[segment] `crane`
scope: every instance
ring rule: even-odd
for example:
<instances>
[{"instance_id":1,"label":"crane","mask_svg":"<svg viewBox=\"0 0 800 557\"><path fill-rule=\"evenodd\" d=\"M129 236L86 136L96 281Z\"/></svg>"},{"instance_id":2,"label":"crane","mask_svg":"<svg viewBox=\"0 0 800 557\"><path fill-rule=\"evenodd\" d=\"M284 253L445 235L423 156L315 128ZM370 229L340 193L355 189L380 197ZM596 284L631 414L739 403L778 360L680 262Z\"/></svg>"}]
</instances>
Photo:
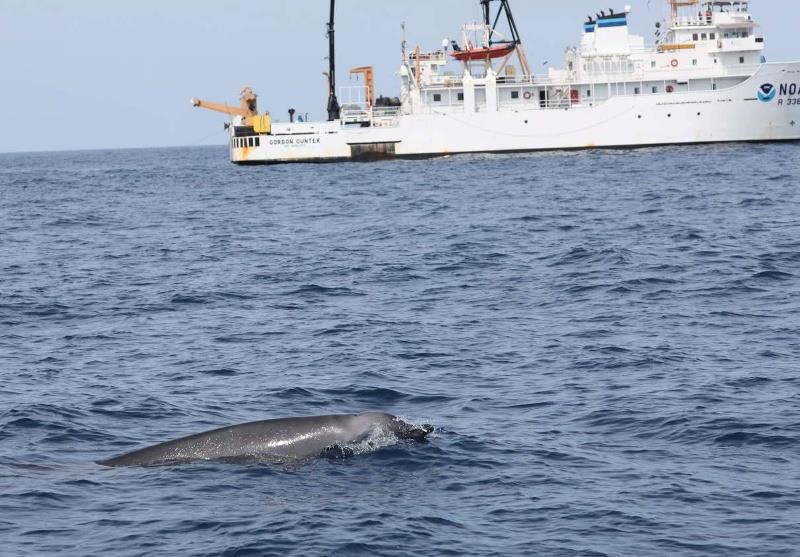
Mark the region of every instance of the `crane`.
<instances>
[{"instance_id":1,"label":"crane","mask_svg":"<svg viewBox=\"0 0 800 557\"><path fill-rule=\"evenodd\" d=\"M262 134L270 134L272 130L272 123L271 118L268 112L259 116L257 109L257 94L249 87L244 87L241 92L240 98L241 102L240 107L234 107L229 105L192 98L191 101L192 106L226 114L230 116L238 116L242 118L242 125L245 127L251 127L255 133Z\"/></svg>"},{"instance_id":2,"label":"crane","mask_svg":"<svg viewBox=\"0 0 800 557\"><path fill-rule=\"evenodd\" d=\"M363 66L361 67L353 68L350 72L351 75L363 75L367 92L366 104L371 108L374 104L374 71L372 66Z\"/></svg>"},{"instance_id":3,"label":"crane","mask_svg":"<svg viewBox=\"0 0 800 557\"><path fill-rule=\"evenodd\" d=\"M235 107L220 103L218 103L192 98L191 101L192 106L226 114L232 116L241 116L245 126L252 126L256 117L258 116L257 105L257 96L253 90L249 87L243 87L240 98L241 102L240 107Z\"/></svg>"}]
</instances>

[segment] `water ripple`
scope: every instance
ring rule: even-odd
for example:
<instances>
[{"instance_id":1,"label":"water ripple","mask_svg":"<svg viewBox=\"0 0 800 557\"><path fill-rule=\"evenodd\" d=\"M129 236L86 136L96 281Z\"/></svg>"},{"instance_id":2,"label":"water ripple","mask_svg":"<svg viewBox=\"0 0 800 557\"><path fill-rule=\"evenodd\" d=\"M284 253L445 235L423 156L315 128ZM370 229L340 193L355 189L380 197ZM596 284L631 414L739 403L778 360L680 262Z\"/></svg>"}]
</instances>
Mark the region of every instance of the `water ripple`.
<instances>
[{"instance_id":1,"label":"water ripple","mask_svg":"<svg viewBox=\"0 0 800 557\"><path fill-rule=\"evenodd\" d=\"M2 552L12 555L467 555L642 556L679 555L792 555L800 543L797 531L800 424L797 366L800 332L800 199L796 144L763 146L741 145L498 156L473 155L439 160L256 168L231 167L223 149L179 149L0 156L0 459ZM151 469L101 469L92 462L129 449L225 425L275 417L354 412L384 409L412 421L437 426L430 438L301 464L210 463Z\"/></svg>"}]
</instances>

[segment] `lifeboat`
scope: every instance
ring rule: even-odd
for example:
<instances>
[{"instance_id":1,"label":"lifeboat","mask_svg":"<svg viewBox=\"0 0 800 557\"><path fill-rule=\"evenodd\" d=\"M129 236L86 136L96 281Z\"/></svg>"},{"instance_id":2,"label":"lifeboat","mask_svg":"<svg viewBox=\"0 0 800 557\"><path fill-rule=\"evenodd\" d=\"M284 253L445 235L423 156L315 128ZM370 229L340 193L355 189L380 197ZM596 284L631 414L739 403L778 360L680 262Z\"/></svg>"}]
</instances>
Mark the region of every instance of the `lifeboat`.
<instances>
[{"instance_id":1,"label":"lifeboat","mask_svg":"<svg viewBox=\"0 0 800 557\"><path fill-rule=\"evenodd\" d=\"M457 60L462 62L501 58L510 54L516 49L516 44L512 43L505 43L483 48L473 48L462 50L458 50L451 53L451 56Z\"/></svg>"}]
</instances>

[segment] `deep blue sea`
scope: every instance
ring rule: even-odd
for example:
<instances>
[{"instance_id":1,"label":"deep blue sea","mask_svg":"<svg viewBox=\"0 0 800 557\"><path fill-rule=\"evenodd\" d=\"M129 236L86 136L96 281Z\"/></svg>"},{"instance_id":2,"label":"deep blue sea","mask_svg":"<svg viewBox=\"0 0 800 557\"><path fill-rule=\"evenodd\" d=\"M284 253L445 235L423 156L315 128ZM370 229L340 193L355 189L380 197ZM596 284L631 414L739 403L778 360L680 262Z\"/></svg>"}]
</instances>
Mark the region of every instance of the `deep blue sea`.
<instances>
[{"instance_id":1,"label":"deep blue sea","mask_svg":"<svg viewBox=\"0 0 800 557\"><path fill-rule=\"evenodd\" d=\"M422 555L539 556L771 556L800 554L800 144L772 144L457 157L420 161L236 168L223 148L204 148L0 155L0 554L102 556ZM402 442L349 458L292 464L205 463L153 468L104 469L93 462L139 447L230 424L279 417L358 412L378 409L437 426L427 442Z\"/></svg>"}]
</instances>

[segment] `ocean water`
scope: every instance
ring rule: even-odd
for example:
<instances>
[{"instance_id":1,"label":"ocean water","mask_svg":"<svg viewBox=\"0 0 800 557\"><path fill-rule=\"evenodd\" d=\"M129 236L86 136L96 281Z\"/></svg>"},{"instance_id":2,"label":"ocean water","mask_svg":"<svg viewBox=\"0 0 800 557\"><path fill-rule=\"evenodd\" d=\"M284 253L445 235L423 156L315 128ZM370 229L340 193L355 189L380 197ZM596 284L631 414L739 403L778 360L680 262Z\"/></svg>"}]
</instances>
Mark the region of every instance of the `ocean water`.
<instances>
[{"instance_id":1,"label":"ocean water","mask_svg":"<svg viewBox=\"0 0 800 557\"><path fill-rule=\"evenodd\" d=\"M800 144L712 146L500 156L467 156L425 161L236 168L221 147L0 156L0 552L4 555L158 556L189 555L545 555L550 556L799 555L800 533ZM177 467L106 469L93 462L128 450L224 425L278 417L366 411L381 410L437 426L427 443L402 442L348 458L292 464L202 463Z\"/></svg>"}]
</instances>

